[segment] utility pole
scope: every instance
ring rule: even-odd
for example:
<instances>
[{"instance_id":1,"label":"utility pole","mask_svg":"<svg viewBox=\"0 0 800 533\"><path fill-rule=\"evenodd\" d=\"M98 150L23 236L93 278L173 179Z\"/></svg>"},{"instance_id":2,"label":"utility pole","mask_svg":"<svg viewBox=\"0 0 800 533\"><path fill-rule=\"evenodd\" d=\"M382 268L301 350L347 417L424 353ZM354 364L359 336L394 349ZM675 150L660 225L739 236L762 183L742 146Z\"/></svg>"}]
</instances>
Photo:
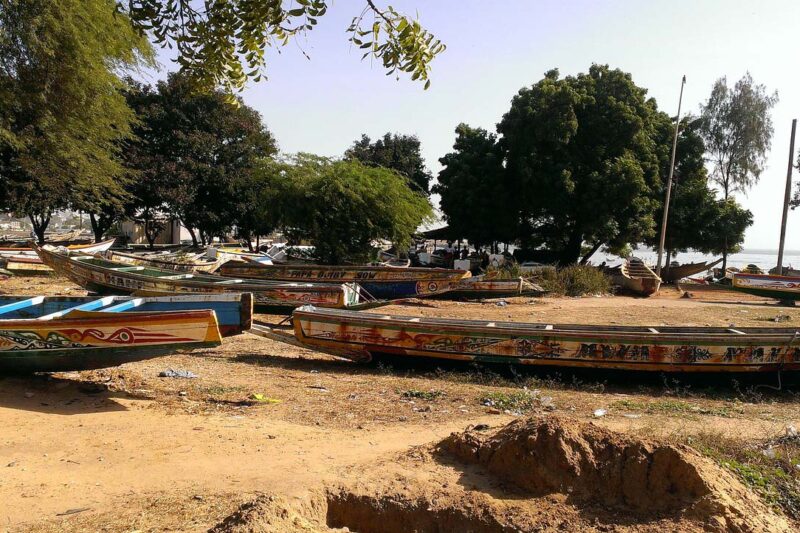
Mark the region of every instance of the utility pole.
<instances>
[{"instance_id":1,"label":"utility pole","mask_svg":"<svg viewBox=\"0 0 800 533\"><path fill-rule=\"evenodd\" d=\"M680 122L680 115L683 91L686 80L685 74L682 78L679 100L678 111L676 119L671 158L666 189L662 220L656 269L656 274L661 276L661 268L664 249L669 207L670 202L673 177L673 173L675 164L677 141Z\"/></svg>"},{"instance_id":2,"label":"utility pole","mask_svg":"<svg viewBox=\"0 0 800 533\"><path fill-rule=\"evenodd\" d=\"M785 195L784 200L779 244L777 268L778 275L783 275L783 260L785 240L786 228L791 190L792 173L794 164L794 152L795 136L797 123L797 119L793 119L792 123L788 167L786 181Z\"/></svg>"}]
</instances>

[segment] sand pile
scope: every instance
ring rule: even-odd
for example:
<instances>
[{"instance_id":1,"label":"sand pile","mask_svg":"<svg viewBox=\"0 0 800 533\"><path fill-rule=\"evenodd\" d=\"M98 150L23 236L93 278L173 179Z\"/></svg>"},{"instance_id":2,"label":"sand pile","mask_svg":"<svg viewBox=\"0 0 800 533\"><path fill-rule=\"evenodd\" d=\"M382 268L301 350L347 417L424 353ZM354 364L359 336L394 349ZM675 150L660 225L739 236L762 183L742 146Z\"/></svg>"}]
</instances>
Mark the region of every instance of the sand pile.
<instances>
[{"instance_id":1,"label":"sand pile","mask_svg":"<svg viewBox=\"0 0 800 533\"><path fill-rule=\"evenodd\" d=\"M643 520L656 516L672 515L704 522L707 527L722 531L790 531L788 524L769 509L731 474L689 448L662 444L610 431L593 425L556 417L519 419L490 435L474 432L455 433L440 443L438 450L466 463L479 465L497 478L536 497L554 493L566 494L570 503L580 506L596 505L637 515Z\"/></svg>"},{"instance_id":2,"label":"sand pile","mask_svg":"<svg viewBox=\"0 0 800 533\"><path fill-rule=\"evenodd\" d=\"M398 456L376 458L346 476L290 501L280 496L263 496L245 505L213 529L214 533L276 532L299 533L343 531L385 533L468 531L474 533L508 533L526 531L572 531L634 533L671 531L762 532L789 532L790 527L731 475L691 449L636 438L577 421L552 416L517 420L495 431L467 431L454 434L436 445L416 448Z\"/></svg>"}]
</instances>

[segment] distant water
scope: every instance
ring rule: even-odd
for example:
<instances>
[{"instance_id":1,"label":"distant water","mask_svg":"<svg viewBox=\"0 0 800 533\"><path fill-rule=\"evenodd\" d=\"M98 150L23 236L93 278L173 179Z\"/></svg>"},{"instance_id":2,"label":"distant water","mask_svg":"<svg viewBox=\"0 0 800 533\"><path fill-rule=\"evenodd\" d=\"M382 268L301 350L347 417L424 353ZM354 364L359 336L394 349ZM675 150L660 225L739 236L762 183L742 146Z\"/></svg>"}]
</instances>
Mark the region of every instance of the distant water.
<instances>
[{"instance_id":1,"label":"distant water","mask_svg":"<svg viewBox=\"0 0 800 533\"><path fill-rule=\"evenodd\" d=\"M777 265L777 250L759 249L743 249L740 253L728 255L728 266L742 268L750 264L755 264L766 272ZM680 264L706 261L712 261L721 257L692 252L678 254L676 259ZM784 255L783 266L800 269L800 250L785 250ZM647 248L636 248L633 255L642 258L648 265L655 265L657 258L657 251ZM609 265L617 264L622 261L618 256L598 252L592 256L591 260L595 265L604 261Z\"/></svg>"}]
</instances>

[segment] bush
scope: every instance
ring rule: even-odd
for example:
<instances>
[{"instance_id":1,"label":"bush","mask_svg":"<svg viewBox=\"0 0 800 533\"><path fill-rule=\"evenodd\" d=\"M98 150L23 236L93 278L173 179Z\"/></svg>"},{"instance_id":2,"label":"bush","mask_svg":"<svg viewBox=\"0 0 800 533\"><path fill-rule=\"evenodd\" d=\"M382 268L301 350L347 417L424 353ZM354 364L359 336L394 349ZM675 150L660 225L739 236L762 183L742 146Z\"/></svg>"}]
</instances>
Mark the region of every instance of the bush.
<instances>
[{"instance_id":1,"label":"bush","mask_svg":"<svg viewBox=\"0 0 800 533\"><path fill-rule=\"evenodd\" d=\"M552 293L569 296L581 296L587 294L601 294L611 292L611 283L609 277L600 270L594 267L583 265L575 265L564 268L544 270L540 272L537 281L544 289Z\"/></svg>"}]
</instances>

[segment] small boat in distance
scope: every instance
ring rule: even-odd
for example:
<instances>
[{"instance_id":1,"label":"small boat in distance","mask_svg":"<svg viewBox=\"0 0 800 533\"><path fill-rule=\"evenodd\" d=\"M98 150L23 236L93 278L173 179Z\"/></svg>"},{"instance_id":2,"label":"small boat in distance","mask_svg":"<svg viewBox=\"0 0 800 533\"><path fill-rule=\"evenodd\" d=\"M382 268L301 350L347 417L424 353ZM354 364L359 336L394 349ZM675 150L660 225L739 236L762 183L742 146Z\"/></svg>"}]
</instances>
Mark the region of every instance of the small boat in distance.
<instances>
[{"instance_id":1,"label":"small boat in distance","mask_svg":"<svg viewBox=\"0 0 800 533\"><path fill-rule=\"evenodd\" d=\"M380 304L364 293L355 284L286 283L228 278L203 274L181 273L149 267L128 265L45 246L35 247L43 262L51 267L54 271L90 291L102 294L128 294L138 296L159 296L180 294L252 292L256 307L282 310L309 304L325 307L359 307Z\"/></svg>"},{"instance_id":2,"label":"small boat in distance","mask_svg":"<svg viewBox=\"0 0 800 533\"><path fill-rule=\"evenodd\" d=\"M659 291L661 282L661 278L653 271L639 258L631 257L626 260L623 264L615 269L610 269L610 274L614 283L626 290L642 296L649 296Z\"/></svg>"},{"instance_id":3,"label":"small boat in distance","mask_svg":"<svg viewBox=\"0 0 800 533\"><path fill-rule=\"evenodd\" d=\"M252 333L329 353L358 362L366 362L378 355L386 355L508 364L665 372L764 372L800 369L800 339L795 328L664 327L519 323L401 316L323 309L307 306L295 310L292 315L294 335L258 325Z\"/></svg>"},{"instance_id":4,"label":"small boat in distance","mask_svg":"<svg viewBox=\"0 0 800 533\"><path fill-rule=\"evenodd\" d=\"M114 238L97 243L74 245L67 246L66 249L76 252L80 252L88 254L99 253L105 252L113 246L115 240ZM34 247L27 246L23 247L0 247L0 257L7 257L25 255L35 258L38 257Z\"/></svg>"},{"instance_id":5,"label":"small boat in distance","mask_svg":"<svg viewBox=\"0 0 800 533\"><path fill-rule=\"evenodd\" d=\"M710 270L722 261L722 258L712 262L703 262L680 264L674 263L661 270L661 276L663 283L673 283L685 278Z\"/></svg>"},{"instance_id":6,"label":"small boat in distance","mask_svg":"<svg viewBox=\"0 0 800 533\"><path fill-rule=\"evenodd\" d=\"M219 257L215 260L206 260L199 258L204 254L171 254L145 255L128 253L115 250L108 250L101 255L109 260L136 266L142 266L151 267L178 272L199 272L210 273L217 269L224 261L224 257Z\"/></svg>"},{"instance_id":7,"label":"small boat in distance","mask_svg":"<svg viewBox=\"0 0 800 533\"><path fill-rule=\"evenodd\" d=\"M258 261L247 259L243 261L227 261L216 271L223 276L250 279L289 282L333 282L358 283L368 293L378 299L394 299L412 297L423 297L448 291L452 285L470 276L468 271L462 270L427 268L400 268L384 266L338 266L295 264L265 264Z\"/></svg>"},{"instance_id":8,"label":"small boat in distance","mask_svg":"<svg viewBox=\"0 0 800 533\"><path fill-rule=\"evenodd\" d=\"M541 294L545 292L541 287L520 277L512 279L491 279L484 276L476 276L453 283L449 291L432 297L443 299L479 299L512 297L528 295Z\"/></svg>"},{"instance_id":9,"label":"small boat in distance","mask_svg":"<svg viewBox=\"0 0 800 533\"><path fill-rule=\"evenodd\" d=\"M793 301L800 300L800 277L771 275L767 274L754 274L743 272L731 273L731 284L729 288L733 290L746 293L784 301Z\"/></svg>"}]
</instances>

